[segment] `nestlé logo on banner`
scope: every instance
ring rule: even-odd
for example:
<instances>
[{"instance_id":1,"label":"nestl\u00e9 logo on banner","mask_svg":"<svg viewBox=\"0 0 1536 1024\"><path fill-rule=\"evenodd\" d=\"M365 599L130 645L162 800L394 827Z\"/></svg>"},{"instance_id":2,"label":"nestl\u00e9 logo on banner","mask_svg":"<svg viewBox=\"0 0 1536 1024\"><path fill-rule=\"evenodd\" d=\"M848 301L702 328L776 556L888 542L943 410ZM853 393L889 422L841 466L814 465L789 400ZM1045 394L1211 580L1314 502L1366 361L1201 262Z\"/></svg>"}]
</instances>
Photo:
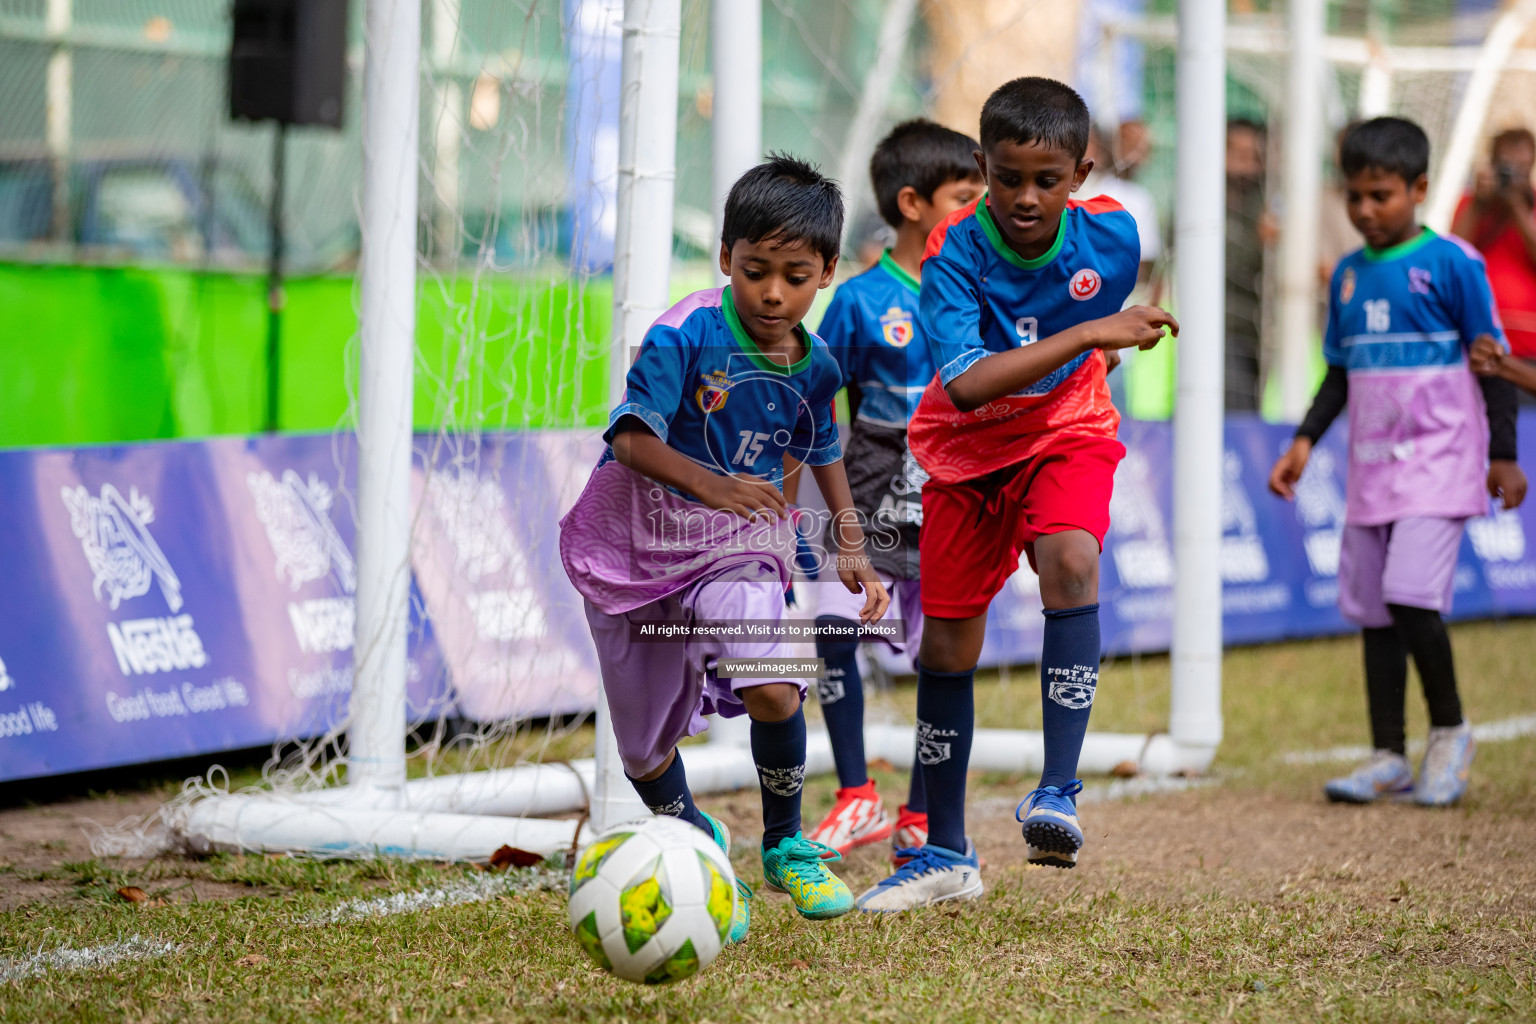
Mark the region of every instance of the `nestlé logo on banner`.
<instances>
[{"instance_id":1,"label":"nestl\u00e9 logo on banner","mask_svg":"<svg viewBox=\"0 0 1536 1024\"><path fill-rule=\"evenodd\" d=\"M294 594L309 583L333 576L346 596L317 597L290 601L286 609L300 649L307 654L327 654L351 649L355 638L356 563L328 514L333 502L332 490L312 472L306 480L291 468L284 470L280 480L267 471L247 473L247 484L253 498L255 510L275 556L276 577L287 580Z\"/></svg>"},{"instance_id":2,"label":"nestl\u00e9 logo on banner","mask_svg":"<svg viewBox=\"0 0 1536 1024\"><path fill-rule=\"evenodd\" d=\"M171 615L108 622L107 630L121 673L128 676L204 667L208 659L190 614L178 614L184 605L180 580L148 528L154 517L154 505L134 487L126 499L111 483L105 483L96 497L83 486L61 488L61 496L70 516L71 527L94 575L93 590L98 598L107 600L114 611L125 601L144 596L157 583Z\"/></svg>"}]
</instances>

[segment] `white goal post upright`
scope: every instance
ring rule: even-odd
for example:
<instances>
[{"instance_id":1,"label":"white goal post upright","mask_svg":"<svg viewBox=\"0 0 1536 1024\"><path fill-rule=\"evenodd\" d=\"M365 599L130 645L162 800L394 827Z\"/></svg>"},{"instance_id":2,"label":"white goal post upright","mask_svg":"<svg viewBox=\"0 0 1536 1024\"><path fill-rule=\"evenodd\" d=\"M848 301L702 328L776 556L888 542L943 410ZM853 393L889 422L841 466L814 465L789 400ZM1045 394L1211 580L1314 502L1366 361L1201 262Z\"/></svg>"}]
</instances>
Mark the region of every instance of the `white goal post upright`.
<instances>
[{"instance_id":1,"label":"white goal post upright","mask_svg":"<svg viewBox=\"0 0 1536 1024\"><path fill-rule=\"evenodd\" d=\"M681 0L624 0L616 230L615 234L613 339L609 357L610 407L618 406L631 356L640 346L649 327L668 309L675 191L677 111L680 66ZM590 810L593 829L600 831L637 813L648 813L624 777L606 698L600 691L596 719L595 781Z\"/></svg>"},{"instance_id":2,"label":"white goal post upright","mask_svg":"<svg viewBox=\"0 0 1536 1024\"><path fill-rule=\"evenodd\" d=\"M357 561L358 574L354 682L349 704L348 781L381 810L397 803L405 780L406 687L410 557L412 410L415 339L421 10L416 0L369 0L366 7L362 148L363 152L359 327Z\"/></svg>"},{"instance_id":3,"label":"white goal post upright","mask_svg":"<svg viewBox=\"0 0 1536 1024\"><path fill-rule=\"evenodd\" d=\"M1290 0L1288 13L1290 41L1284 121L1284 205L1280 247L1279 314L1276 371L1279 377L1282 419L1296 424L1304 417L1310 398L1310 368L1317 318L1317 275L1324 109L1323 93L1327 72L1322 45L1325 33L1326 0Z\"/></svg>"},{"instance_id":4,"label":"white goal post upright","mask_svg":"<svg viewBox=\"0 0 1536 1024\"><path fill-rule=\"evenodd\" d=\"M723 224L724 204L732 184L746 171L762 160L762 0L712 0L711 15L712 111L711 115L713 240L710 249L710 263L717 264L715 256ZM727 283L716 264L714 270L717 285Z\"/></svg>"},{"instance_id":5,"label":"white goal post upright","mask_svg":"<svg viewBox=\"0 0 1536 1024\"><path fill-rule=\"evenodd\" d=\"M1171 661L1172 678L1170 734L1178 749L1204 752L1207 763L1221 740L1222 590L1220 571L1224 404L1225 313L1224 309L1226 60L1224 35L1226 11L1223 0L1179 0L1177 67L1178 158L1176 202L1177 308L1180 319L1174 435L1173 550L1175 568Z\"/></svg>"}]
</instances>

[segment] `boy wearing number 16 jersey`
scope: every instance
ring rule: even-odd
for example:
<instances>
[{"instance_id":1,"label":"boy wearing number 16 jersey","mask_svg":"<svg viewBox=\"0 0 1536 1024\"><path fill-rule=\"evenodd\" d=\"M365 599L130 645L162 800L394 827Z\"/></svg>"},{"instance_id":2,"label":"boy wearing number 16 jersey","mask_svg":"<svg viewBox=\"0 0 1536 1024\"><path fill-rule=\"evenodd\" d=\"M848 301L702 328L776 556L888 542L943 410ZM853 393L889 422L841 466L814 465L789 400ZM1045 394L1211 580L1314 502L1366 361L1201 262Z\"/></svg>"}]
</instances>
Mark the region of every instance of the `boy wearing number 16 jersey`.
<instances>
[{"instance_id":1,"label":"boy wearing number 16 jersey","mask_svg":"<svg viewBox=\"0 0 1536 1024\"><path fill-rule=\"evenodd\" d=\"M988 190L981 200L953 215L930 235L923 269L919 319L938 368L908 428L909 447L930 476L923 490L922 562L924 627L919 656L917 742L928 806L929 842L908 862L858 900L865 912L893 912L982 895L979 859L965 832L964 794L974 723L973 678L984 638L987 608L1025 554L1039 576L1046 623L1041 660L1045 765L1039 786L1019 805L1031 862L1071 868L1084 839L1072 799L1082 786L1074 777L1097 681L1100 652L1096 576L1115 469L1125 450L1115 437L1119 420L1106 384L1106 351L1153 345L1177 323L1160 308L1122 307L1136 282L1141 247L1133 218L1111 199L1070 200L1094 165L1084 158L1090 126L1088 110L1073 89L1049 79L1021 78L1001 86L983 106L978 159Z\"/></svg>"},{"instance_id":2,"label":"boy wearing number 16 jersey","mask_svg":"<svg viewBox=\"0 0 1536 1024\"><path fill-rule=\"evenodd\" d=\"M1343 137L1340 154L1350 218L1367 247L1341 259L1332 279L1324 351L1329 370L1290 447L1271 470L1270 489L1290 499L1315 444L1347 403L1350 429L1346 511L1338 568L1340 611L1363 628L1366 686L1375 753L1365 765L1324 787L1330 800L1354 803L1408 797L1431 807L1456 803L1465 792L1474 747L1470 727L1463 715L1443 613L1450 611L1458 553L1466 520L1487 512L1489 495L1502 495L1506 509L1520 504L1527 486L1516 460L1515 397L1505 381L1469 374L1467 351L1473 345L1503 347L1503 336L1481 258L1469 245L1419 226L1416 211L1428 188L1429 140L1420 127L1404 119L1383 116L1354 126ZM1432 727L1417 781L1405 757L1404 707L1409 653L1417 665Z\"/></svg>"}]
</instances>

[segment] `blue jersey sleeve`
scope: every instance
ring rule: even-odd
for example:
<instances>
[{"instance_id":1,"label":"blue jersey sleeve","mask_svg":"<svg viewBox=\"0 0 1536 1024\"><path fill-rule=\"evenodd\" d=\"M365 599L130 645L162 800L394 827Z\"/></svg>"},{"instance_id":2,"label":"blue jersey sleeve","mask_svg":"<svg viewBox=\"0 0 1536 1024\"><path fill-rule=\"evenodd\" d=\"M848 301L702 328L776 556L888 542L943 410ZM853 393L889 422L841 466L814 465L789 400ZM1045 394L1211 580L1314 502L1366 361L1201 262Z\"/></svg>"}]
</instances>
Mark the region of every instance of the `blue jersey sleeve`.
<instances>
[{"instance_id":1,"label":"blue jersey sleeve","mask_svg":"<svg viewBox=\"0 0 1536 1024\"><path fill-rule=\"evenodd\" d=\"M787 454L804 463L814 466L826 465L842 458L834 401L841 382L829 360L826 373L812 383L799 410L794 434L787 449Z\"/></svg>"},{"instance_id":2,"label":"blue jersey sleeve","mask_svg":"<svg viewBox=\"0 0 1536 1024\"><path fill-rule=\"evenodd\" d=\"M859 335L860 311L852 291L844 285L837 290L822 319L816 333L826 342L831 355L839 370L842 386L847 386L858 379Z\"/></svg>"},{"instance_id":3,"label":"blue jersey sleeve","mask_svg":"<svg viewBox=\"0 0 1536 1024\"><path fill-rule=\"evenodd\" d=\"M1482 259L1459 251L1446 261L1449 280L1444 299L1447 312L1453 317L1464 346L1470 346L1480 335L1489 335L1504 346L1505 339Z\"/></svg>"},{"instance_id":4,"label":"blue jersey sleeve","mask_svg":"<svg viewBox=\"0 0 1536 1024\"><path fill-rule=\"evenodd\" d=\"M1345 271L1347 261L1341 261L1335 268L1328 287L1327 310L1325 321L1323 344L1323 352L1326 364L1330 366L1347 367L1347 358L1340 334L1340 286L1341 276Z\"/></svg>"},{"instance_id":5,"label":"blue jersey sleeve","mask_svg":"<svg viewBox=\"0 0 1536 1024\"><path fill-rule=\"evenodd\" d=\"M634 416L663 441L667 441L669 428L682 399L683 382L689 378L688 369L695 351L684 333L675 328L658 325L651 328L644 339L638 356L627 373L625 391L619 406L612 411L604 440L611 443L616 425L626 416Z\"/></svg>"},{"instance_id":6,"label":"blue jersey sleeve","mask_svg":"<svg viewBox=\"0 0 1536 1024\"><path fill-rule=\"evenodd\" d=\"M981 298L977 274L942 252L924 261L922 284L919 299L919 321L936 365L941 384L946 385L989 353L980 334Z\"/></svg>"}]
</instances>

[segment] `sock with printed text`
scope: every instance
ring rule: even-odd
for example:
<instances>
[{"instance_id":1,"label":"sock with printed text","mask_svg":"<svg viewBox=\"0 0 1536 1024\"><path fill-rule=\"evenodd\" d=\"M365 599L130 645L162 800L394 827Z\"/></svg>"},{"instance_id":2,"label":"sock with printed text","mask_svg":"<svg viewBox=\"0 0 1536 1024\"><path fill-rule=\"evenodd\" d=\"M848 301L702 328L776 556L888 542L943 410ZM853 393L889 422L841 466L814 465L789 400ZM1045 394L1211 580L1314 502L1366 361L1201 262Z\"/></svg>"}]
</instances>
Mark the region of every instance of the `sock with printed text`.
<instances>
[{"instance_id":1,"label":"sock with printed text","mask_svg":"<svg viewBox=\"0 0 1536 1024\"><path fill-rule=\"evenodd\" d=\"M631 784L647 807L655 814L675 817L694 825L712 836L714 831L695 805L687 784L686 774L680 753L675 752L671 764L660 776L647 782L630 778Z\"/></svg>"},{"instance_id":2,"label":"sock with printed text","mask_svg":"<svg viewBox=\"0 0 1536 1024\"><path fill-rule=\"evenodd\" d=\"M766 722L753 719L751 723L751 748L760 782L764 829L763 849L773 849L783 839L801 831L801 800L806 758L806 728L803 707L798 707L791 716L779 722Z\"/></svg>"},{"instance_id":3,"label":"sock with printed text","mask_svg":"<svg viewBox=\"0 0 1536 1024\"><path fill-rule=\"evenodd\" d=\"M1068 609L1047 609L1041 658L1044 752L1044 766L1040 786L1064 787L1075 778L1099 675L1100 643L1099 605L1095 603Z\"/></svg>"},{"instance_id":4,"label":"sock with printed text","mask_svg":"<svg viewBox=\"0 0 1536 1024\"><path fill-rule=\"evenodd\" d=\"M860 671L857 662L858 641L851 639L817 638L817 653L825 662L825 677L817 682L817 696L829 735L840 789L860 787L868 780L863 734L864 700ZM823 616L815 620L818 627L838 627L855 636L859 624L843 617Z\"/></svg>"},{"instance_id":5,"label":"sock with printed text","mask_svg":"<svg viewBox=\"0 0 1536 1024\"><path fill-rule=\"evenodd\" d=\"M927 800L929 824L928 843L963 855L966 847L964 806L968 765L974 731L974 670L950 673L934 671L919 664L917 702L917 760L920 765Z\"/></svg>"}]
</instances>

